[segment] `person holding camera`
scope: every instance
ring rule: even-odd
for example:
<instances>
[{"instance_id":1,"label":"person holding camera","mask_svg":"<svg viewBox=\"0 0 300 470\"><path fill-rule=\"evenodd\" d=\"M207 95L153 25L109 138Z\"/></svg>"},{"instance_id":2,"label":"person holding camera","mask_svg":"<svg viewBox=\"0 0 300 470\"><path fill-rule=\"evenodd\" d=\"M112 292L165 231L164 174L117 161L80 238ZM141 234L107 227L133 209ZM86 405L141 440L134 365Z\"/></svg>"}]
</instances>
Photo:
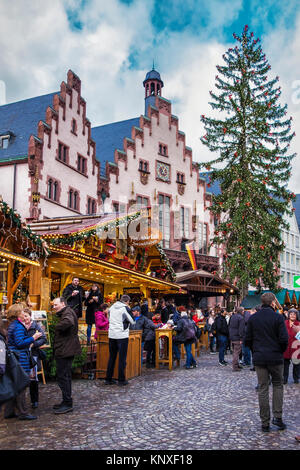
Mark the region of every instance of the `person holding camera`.
<instances>
[{"instance_id":1,"label":"person holding camera","mask_svg":"<svg viewBox=\"0 0 300 470\"><path fill-rule=\"evenodd\" d=\"M73 277L72 279L72 283L68 285L67 285L63 291L62 297L67 300L67 305L73 309L76 314L78 318L82 317L82 307L84 296L84 289L79 285L79 281L80 282L78 277Z\"/></svg>"},{"instance_id":2,"label":"person holding camera","mask_svg":"<svg viewBox=\"0 0 300 470\"><path fill-rule=\"evenodd\" d=\"M55 414L62 414L73 411L72 386L72 363L75 356L81 354L81 347L78 335L78 319L74 310L67 305L67 301L62 296L53 300L53 308L59 320L55 327L53 346L54 356L56 361L57 375L57 381L62 393L62 402L54 405L53 408Z\"/></svg>"}]
</instances>

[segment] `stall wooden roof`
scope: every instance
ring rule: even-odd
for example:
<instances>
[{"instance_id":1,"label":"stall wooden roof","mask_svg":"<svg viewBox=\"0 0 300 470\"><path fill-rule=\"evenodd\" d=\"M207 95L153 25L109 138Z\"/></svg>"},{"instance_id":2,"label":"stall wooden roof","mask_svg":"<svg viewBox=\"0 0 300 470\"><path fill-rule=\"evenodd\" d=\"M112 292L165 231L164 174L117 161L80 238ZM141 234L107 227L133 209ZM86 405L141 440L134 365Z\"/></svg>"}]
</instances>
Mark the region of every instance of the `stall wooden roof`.
<instances>
[{"instance_id":1,"label":"stall wooden roof","mask_svg":"<svg viewBox=\"0 0 300 470\"><path fill-rule=\"evenodd\" d=\"M59 235L63 236L70 235L74 235L82 232L89 231L113 222L117 220L121 222L129 216L134 216L138 217L139 212L131 212L133 213L124 214L108 213L95 215L62 217L40 220L41 221L32 222L30 225L31 230L40 235L45 239L49 238L53 238Z\"/></svg>"},{"instance_id":2,"label":"stall wooden roof","mask_svg":"<svg viewBox=\"0 0 300 470\"><path fill-rule=\"evenodd\" d=\"M181 273L176 273L176 282L186 289L192 291L204 291L211 295L224 292L230 290L232 294L237 294L239 291L236 286L218 276L204 270L198 268L198 270L179 272Z\"/></svg>"},{"instance_id":3,"label":"stall wooden roof","mask_svg":"<svg viewBox=\"0 0 300 470\"><path fill-rule=\"evenodd\" d=\"M169 281L153 277L140 271L121 266L120 264L108 261L85 252L72 243L72 241L85 240L89 240L89 236L93 236L97 235L97 230L108 226L113 227L119 227L126 226L132 220L136 220L143 216L143 211L137 211L126 214L119 214L113 213L90 216L78 216L53 218L35 222L31 224L31 230L43 237L49 244L49 248L54 255L83 262L87 265L92 265L101 269L113 273L115 277L122 279L129 278L143 282L150 288L161 290L164 289L177 292L182 290L181 286ZM167 258L162 249L157 245L158 241L152 240L150 244L152 252L148 259L157 260L165 266L169 272L175 274L171 267ZM134 245L139 242L129 239L129 243ZM143 240L141 237L140 243L137 247L143 247Z\"/></svg>"},{"instance_id":4,"label":"stall wooden roof","mask_svg":"<svg viewBox=\"0 0 300 470\"><path fill-rule=\"evenodd\" d=\"M68 259L74 263L83 263L87 266L94 266L94 267L102 270L102 276L114 275L115 278L119 278L120 282L129 280L142 282L142 283L147 285L149 288L174 292L178 292L182 291L182 287L178 284L153 277L131 269L125 268L113 263L82 253L76 251L71 249L56 247L52 247L51 249L55 254L59 255L64 259Z\"/></svg>"}]
</instances>

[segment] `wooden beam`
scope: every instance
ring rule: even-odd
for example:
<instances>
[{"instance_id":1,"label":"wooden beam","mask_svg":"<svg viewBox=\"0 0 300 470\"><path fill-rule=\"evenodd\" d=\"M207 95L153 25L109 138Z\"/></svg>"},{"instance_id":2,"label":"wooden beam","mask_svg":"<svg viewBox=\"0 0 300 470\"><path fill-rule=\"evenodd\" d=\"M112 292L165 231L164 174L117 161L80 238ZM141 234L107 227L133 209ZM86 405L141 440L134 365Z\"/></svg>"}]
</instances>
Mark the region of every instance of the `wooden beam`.
<instances>
[{"instance_id":1,"label":"wooden beam","mask_svg":"<svg viewBox=\"0 0 300 470\"><path fill-rule=\"evenodd\" d=\"M30 265L27 265L21 272L18 277L14 285L12 286L11 293L13 295L21 281L22 281L25 275L26 275L30 268Z\"/></svg>"},{"instance_id":2,"label":"wooden beam","mask_svg":"<svg viewBox=\"0 0 300 470\"><path fill-rule=\"evenodd\" d=\"M0 241L0 246L1 248L5 248L7 244L8 238L10 237L7 237L1 236Z\"/></svg>"},{"instance_id":3,"label":"wooden beam","mask_svg":"<svg viewBox=\"0 0 300 470\"><path fill-rule=\"evenodd\" d=\"M15 262L14 261L10 261L8 264L7 277L7 292L8 302L8 306L12 305L13 301L12 285L13 279L13 267Z\"/></svg>"}]
</instances>

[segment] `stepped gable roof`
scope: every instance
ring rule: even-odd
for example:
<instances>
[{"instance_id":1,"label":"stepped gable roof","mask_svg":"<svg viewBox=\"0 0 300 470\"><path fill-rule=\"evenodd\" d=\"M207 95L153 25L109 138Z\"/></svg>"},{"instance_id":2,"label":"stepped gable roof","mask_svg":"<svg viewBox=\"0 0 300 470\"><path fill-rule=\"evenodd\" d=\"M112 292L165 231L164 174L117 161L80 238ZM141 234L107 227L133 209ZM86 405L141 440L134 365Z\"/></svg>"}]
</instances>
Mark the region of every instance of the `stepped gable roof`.
<instances>
[{"instance_id":1,"label":"stepped gable roof","mask_svg":"<svg viewBox=\"0 0 300 470\"><path fill-rule=\"evenodd\" d=\"M11 135L7 149L0 148L0 161L5 160L9 160L27 155L29 138L31 134L36 135L37 133L38 122L45 119L46 111L47 107L53 105L53 98L58 92L48 94L8 104L0 106L0 136L5 135Z\"/></svg>"},{"instance_id":2,"label":"stepped gable roof","mask_svg":"<svg viewBox=\"0 0 300 470\"><path fill-rule=\"evenodd\" d=\"M108 124L92 128L91 131L91 138L95 141L96 145L96 156L97 160L101 163L101 167L105 168L106 161L114 163L114 151L117 149L123 150L123 139L126 137L131 138L131 131L133 126L139 127L139 123L140 117Z\"/></svg>"},{"instance_id":3,"label":"stepped gable roof","mask_svg":"<svg viewBox=\"0 0 300 470\"><path fill-rule=\"evenodd\" d=\"M296 197L295 201L293 201L293 206L295 209L295 214L299 228L300 228L300 194L297 194Z\"/></svg>"}]
</instances>

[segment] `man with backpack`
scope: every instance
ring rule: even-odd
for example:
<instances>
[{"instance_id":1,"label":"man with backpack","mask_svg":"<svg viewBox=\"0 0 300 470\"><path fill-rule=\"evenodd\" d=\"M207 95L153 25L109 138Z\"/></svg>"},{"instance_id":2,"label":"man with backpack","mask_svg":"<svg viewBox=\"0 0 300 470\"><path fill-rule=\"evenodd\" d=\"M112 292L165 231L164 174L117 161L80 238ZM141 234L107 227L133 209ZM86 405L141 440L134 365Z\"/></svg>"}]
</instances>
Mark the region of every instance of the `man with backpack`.
<instances>
[{"instance_id":1,"label":"man with backpack","mask_svg":"<svg viewBox=\"0 0 300 470\"><path fill-rule=\"evenodd\" d=\"M177 359L180 359L180 354L178 349L178 345L183 343L185 347L186 353L186 360L185 369L197 368L197 364L192 354L191 349L192 345L196 340L196 325L194 321L188 318L187 312L181 308L180 306L178 310L181 310L181 317L177 324L173 329L177 332L174 342L175 347L174 348L175 355Z\"/></svg>"},{"instance_id":2,"label":"man with backpack","mask_svg":"<svg viewBox=\"0 0 300 470\"><path fill-rule=\"evenodd\" d=\"M147 350L146 368L155 367L155 329L158 327L152 321L141 313L141 308L138 306L133 306L131 310L135 321L135 325L130 325L130 330L142 330L142 337L141 354L142 352L141 360L141 364L143 364L143 349Z\"/></svg>"}]
</instances>

